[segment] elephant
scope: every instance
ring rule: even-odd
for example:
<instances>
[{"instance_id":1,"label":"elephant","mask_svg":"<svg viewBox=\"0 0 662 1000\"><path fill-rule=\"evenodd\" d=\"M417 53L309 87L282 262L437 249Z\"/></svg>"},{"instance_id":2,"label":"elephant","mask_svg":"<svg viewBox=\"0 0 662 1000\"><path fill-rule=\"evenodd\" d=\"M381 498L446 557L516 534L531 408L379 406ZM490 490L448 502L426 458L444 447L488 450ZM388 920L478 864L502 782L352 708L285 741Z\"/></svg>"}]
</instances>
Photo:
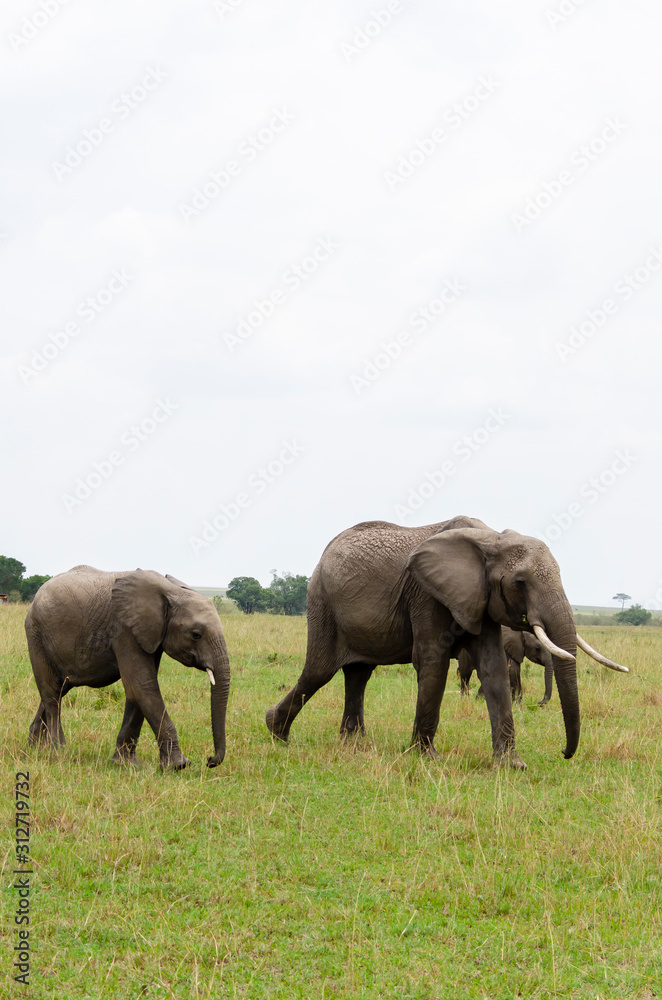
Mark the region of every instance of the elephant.
<instances>
[{"instance_id":1,"label":"elephant","mask_svg":"<svg viewBox=\"0 0 662 1000\"><path fill-rule=\"evenodd\" d=\"M545 693L543 699L538 703L541 707L550 700L552 692L553 665L551 654L534 635L502 626L502 639L507 660L512 700L522 701L521 664L525 657L545 667ZM461 650L458 659L458 674L460 678L462 694L469 694L469 680L475 666L467 650ZM476 697L483 697L482 688L479 688Z\"/></svg>"},{"instance_id":2,"label":"elephant","mask_svg":"<svg viewBox=\"0 0 662 1000\"><path fill-rule=\"evenodd\" d=\"M447 521L420 527L404 527L384 521L362 522L340 533L326 547L308 588L308 638L305 665L294 687L266 713L266 726L274 739L287 741L292 723L306 702L342 668L345 676L345 704L340 734L364 732L364 691L374 666L412 662L417 674L418 690L411 744L430 757L439 756L434 744L450 659L466 648L479 667L490 719L494 759L521 769L526 766L516 751L508 673L501 635L502 623L518 631L533 632L551 653L566 731L565 758L574 756L580 737L580 716L575 659L577 644L612 668L628 671L591 650L576 634L572 611L562 586L559 567L544 542L511 530L497 532L478 519L460 516Z\"/></svg>"},{"instance_id":3,"label":"elephant","mask_svg":"<svg viewBox=\"0 0 662 1000\"><path fill-rule=\"evenodd\" d=\"M211 684L211 717L214 754L206 762L212 768L223 762L226 746L225 723L230 681L229 660L220 620L212 602L173 577L152 571L106 572L82 565L53 577L40 587L24 621L30 658L41 701L29 731L29 745L47 742L57 747L66 744L60 718L61 699L71 688L83 685L98 689L122 680L126 699L124 715L112 761L137 765L136 746L144 718L149 722L158 743L161 768L179 770L191 763L180 749L176 730L165 707L158 683L159 663L164 652L184 665L207 673Z\"/></svg>"}]
</instances>

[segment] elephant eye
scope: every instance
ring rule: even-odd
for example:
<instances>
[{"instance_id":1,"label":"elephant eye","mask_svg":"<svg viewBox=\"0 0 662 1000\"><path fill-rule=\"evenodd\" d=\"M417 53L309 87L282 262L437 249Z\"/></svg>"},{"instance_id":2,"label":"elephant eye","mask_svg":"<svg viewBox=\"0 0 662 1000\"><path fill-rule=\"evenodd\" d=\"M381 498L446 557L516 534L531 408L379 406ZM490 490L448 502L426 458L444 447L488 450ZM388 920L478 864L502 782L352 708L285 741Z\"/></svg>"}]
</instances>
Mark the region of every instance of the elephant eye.
<instances>
[{"instance_id":1,"label":"elephant eye","mask_svg":"<svg viewBox=\"0 0 662 1000\"><path fill-rule=\"evenodd\" d=\"M196 628L197 629L192 629L191 634L191 636L194 641L198 641L202 636L202 632L201 630Z\"/></svg>"}]
</instances>

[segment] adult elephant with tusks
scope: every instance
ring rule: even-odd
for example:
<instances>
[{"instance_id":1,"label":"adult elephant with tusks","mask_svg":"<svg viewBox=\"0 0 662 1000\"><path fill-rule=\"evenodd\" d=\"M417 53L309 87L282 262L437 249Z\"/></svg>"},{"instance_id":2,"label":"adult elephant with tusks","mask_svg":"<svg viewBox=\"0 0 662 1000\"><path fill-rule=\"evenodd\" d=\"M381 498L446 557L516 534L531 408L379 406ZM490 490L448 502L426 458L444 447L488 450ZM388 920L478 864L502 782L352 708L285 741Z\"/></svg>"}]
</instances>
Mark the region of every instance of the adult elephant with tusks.
<instances>
[{"instance_id":1,"label":"adult elephant with tusks","mask_svg":"<svg viewBox=\"0 0 662 1000\"><path fill-rule=\"evenodd\" d=\"M558 564L543 541L508 530L498 533L479 520L462 516L433 525L411 528L380 521L363 522L339 534L325 549L308 588L308 642L305 666L293 689L267 711L266 724L274 738L287 741L292 723L307 701L342 668L345 676L345 704L340 733L364 732L364 691L375 665L413 662L419 683L412 740L428 756L438 756L434 743L450 659L466 648L479 666L490 719L494 757L520 769L526 766L516 751L508 672L500 625L534 633L551 654L566 732L565 758L573 757L580 738L580 717L575 658L577 645L606 665L627 672L626 668L602 658L577 636L572 611L562 586Z\"/></svg>"},{"instance_id":2,"label":"adult elephant with tusks","mask_svg":"<svg viewBox=\"0 0 662 1000\"><path fill-rule=\"evenodd\" d=\"M45 741L57 746L66 743L60 720L61 700L73 686L105 687L121 679L126 697L125 711L113 758L116 763L136 764L136 746L145 718L151 727L158 743L162 768L182 769L190 763L180 749L176 730L166 710L158 683L159 665L164 652L181 663L207 674L211 685L211 717L214 752L206 764L213 768L223 761L226 747L225 724L230 681L229 659L219 618L212 602L174 578L151 571L103 572L88 566L78 566L47 581L36 594L25 621L30 657L41 700L29 733L30 746Z\"/></svg>"}]
</instances>

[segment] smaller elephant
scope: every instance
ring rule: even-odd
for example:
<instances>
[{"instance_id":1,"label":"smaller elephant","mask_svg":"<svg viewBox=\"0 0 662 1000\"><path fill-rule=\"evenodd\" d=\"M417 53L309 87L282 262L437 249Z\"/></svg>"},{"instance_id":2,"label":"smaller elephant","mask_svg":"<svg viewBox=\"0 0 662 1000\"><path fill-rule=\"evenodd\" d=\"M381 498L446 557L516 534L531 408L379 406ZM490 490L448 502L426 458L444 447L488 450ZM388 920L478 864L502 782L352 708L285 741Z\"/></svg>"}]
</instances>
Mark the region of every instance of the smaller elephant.
<instances>
[{"instance_id":1,"label":"smaller elephant","mask_svg":"<svg viewBox=\"0 0 662 1000\"><path fill-rule=\"evenodd\" d=\"M45 741L59 747L66 743L60 719L62 697L75 686L101 688L122 680L126 698L124 716L112 760L118 763L137 764L136 746L144 719L150 724L158 744L162 768L181 769L190 763L180 749L176 730L166 710L158 683L158 672L163 652L182 664L207 673L211 684L211 714L214 755L206 762L210 768L222 763L225 753L225 722L230 680L229 660L220 620L212 602L174 578L151 571L103 572L84 565L51 578L38 590L25 621L30 659L41 700L29 732L30 746Z\"/></svg>"},{"instance_id":2,"label":"smaller elephant","mask_svg":"<svg viewBox=\"0 0 662 1000\"><path fill-rule=\"evenodd\" d=\"M539 642L536 636L528 632L514 630L502 625L502 641L507 660L512 700L522 702L521 663L525 657L545 667L545 693L538 705L543 706L550 700L552 692L553 664L551 653ZM479 669L475 665L468 651L464 649L458 655L458 674L460 678L462 694L468 694L469 679L475 668L480 679ZM476 697L481 697L483 693L480 686Z\"/></svg>"}]
</instances>

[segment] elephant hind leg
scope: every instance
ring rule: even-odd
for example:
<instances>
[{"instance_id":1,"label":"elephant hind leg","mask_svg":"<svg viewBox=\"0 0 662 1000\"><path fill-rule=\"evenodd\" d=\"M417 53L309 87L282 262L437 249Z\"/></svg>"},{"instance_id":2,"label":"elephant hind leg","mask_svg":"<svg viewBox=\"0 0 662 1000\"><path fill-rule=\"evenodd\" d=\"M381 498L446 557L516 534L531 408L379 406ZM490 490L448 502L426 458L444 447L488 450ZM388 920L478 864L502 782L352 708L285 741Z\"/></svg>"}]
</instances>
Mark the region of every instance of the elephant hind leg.
<instances>
[{"instance_id":1,"label":"elephant hind leg","mask_svg":"<svg viewBox=\"0 0 662 1000\"><path fill-rule=\"evenodd\" d=\"M29 728L28 745L35 746L49 741L50 735L47 727L45 706L43 700L41 700L35 717Z\"/></svg>"},{"instance_id":2,"label":"elephant hind leg","mask_svg":"<svg viewBox=\"0 0 662 1000\"><path fill-rule=\"evenodd\" d=\"M112 758L113 762L123 764L139 765L136 755L136 747L144 719L144 714L137 703L127 698L122 725L117 738L115 751Z\"/></svg>"},{"instance_id":3,"label":"elephant hind leg","mask_svg":"<svg viewBox=\"0 0 662 1000\"><path fill-rule=\"evenodd\" d=\"M323 672L319 670L312 671L306 666L296 684L280 702L269 708L266 714L266 724L272 736L276 739L287 742L291 725L303 706L320 688L330 681L337 671L335 665L326 668Z\"/></svg>"},{"instance_id":4,"label":"elephant hind leg","mask_svg":"<svg viewBox=\"0 0 662 1000\"><path fill-rule=\"evenodd\" d=\"M66 745L66 741L61 723L61 699L71 689L72 685L65 681L58 696L46 694L41 699L37 712L29 728L28 745L33 746L43 743L50 743L56 747L62 747Z\"/></svg>"},{"instance_id":5,"label":"elephant hind leg","mask_svg":"<svg viewBox=\"0 0 662 1000\"><path fill-rule=\"evenodd\" d=\"M364 709L364 697L366 686L374 669L374 665L356 664L350 664L343 667L345 678L345 702L343 715L340 728L341 735L348 737L359 733L365 736Z\"/></svg>"},{"instance_id":6,"label":"elephant hind leg","mask_svg":"<svg viewBox=\"0 0 662 1000\"><path fill-rule=\"evenodd\" d=\"M35 680L40 696L39 707L29 729L28 743L31 747L42 742L50 743L57 747L66 745L60 717L61 699L73 686L66 678L62 682L58 673L53 667L46 654L39 636L26 625L26 632L29 654Z\"/></svg>"},{"instance_id":7,"label":"elephant hind leg","mask_svg":"<svg viewBox=\"0 0 662 1000\"><path fill-rule=\"evenodd\" d=\"M336 650L337 632L332 614L323 604L309 599L308 618L308 637L306 659L302 672L294 687L277 704L270 707L266 714L266 725L273 738L287 742L291 725L303 706L319 689L330 681L339 668L339 658Z\"/></svg>"}]
</instances>

